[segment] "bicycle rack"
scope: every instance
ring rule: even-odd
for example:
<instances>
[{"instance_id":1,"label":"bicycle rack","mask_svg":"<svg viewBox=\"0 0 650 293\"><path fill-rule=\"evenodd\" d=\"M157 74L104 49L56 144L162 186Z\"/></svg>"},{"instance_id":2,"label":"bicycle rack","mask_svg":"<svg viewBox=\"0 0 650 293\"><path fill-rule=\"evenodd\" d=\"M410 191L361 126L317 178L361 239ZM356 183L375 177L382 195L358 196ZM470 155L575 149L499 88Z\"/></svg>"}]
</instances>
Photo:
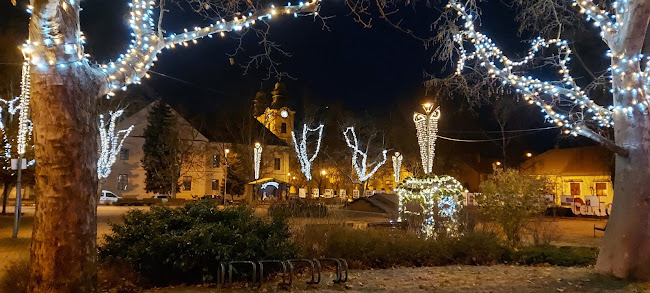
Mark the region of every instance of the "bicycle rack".
<instances>
[{"instance_id":1,"label":"bicycle rack","mask_svg":"<svg viewBox=\"0 0 650 293\"><path fill-rule=\"evenodd\" d=\"M252 284L256 284L257 267L256 263L252 261L232 261L228 263L228 283L232 284L233 266L233 265L238 264L250 264L252 267L252 273L253 271L252 278Z\"/></svg>"},{"instance_id":2,"label":"bicycle rack","mask_svg":"<svg viewBox=\"0 0 650 293\"><path fill-rule=\"evenodd\" d=\"M220 266L218 271L217 280L217 284L222 286L222 288L225 284L225 278L226 270L225 265L222 261L220 264Z\"/></svg>"},{"instance_id":3,"label":"bicycle rack","mask_svg":"<svg viewBox=\"0 0 650 293\"><path fill-rule=\"evenodd\" d=\"M332 262L336 264L336 278L333 283L340 283L347 282L348 278L348 268L347 263L344 259L330 258L320 258L315 260L315 261L322 262ZM345 278L343 281L343 274L342 276L344 270L345 272Z\"/></svg>"},{"instance_id":4,"label":"bicycle rack","mask_svg":"<svg viewBox=\"0 0 650 293\"><path fill-rule=\"evenodd\" d=\"M291 276L293 276L294 272L294 267L293 263L308 263L309 265L311 276L311 281L308 281L305 283L310 284L316 284L320 283L321 276L320 275L320 264L319 262L318 279L316 282L315 275L315 268L314 261L307 259L292 259L286 261L289 266Z\"/></svg>"},{"instance_id":5,"label":"bicycle rack","mask_svg":"<svg viewBox=\"0 0 650 293\"><path fill-rule=\"evenodd\" d=\"M259 264L260 271L259 280L259 286L261 287L264 281L264 264L279 264L282 268L283 272L282 273L282 281L281 285L288 285L290 286L292 282L292 275L289 276L289 281L288 283L286 282L287 268L286 264L282 261L276 260L263 260L258 262Z\"/></svg>"}]
</instances>

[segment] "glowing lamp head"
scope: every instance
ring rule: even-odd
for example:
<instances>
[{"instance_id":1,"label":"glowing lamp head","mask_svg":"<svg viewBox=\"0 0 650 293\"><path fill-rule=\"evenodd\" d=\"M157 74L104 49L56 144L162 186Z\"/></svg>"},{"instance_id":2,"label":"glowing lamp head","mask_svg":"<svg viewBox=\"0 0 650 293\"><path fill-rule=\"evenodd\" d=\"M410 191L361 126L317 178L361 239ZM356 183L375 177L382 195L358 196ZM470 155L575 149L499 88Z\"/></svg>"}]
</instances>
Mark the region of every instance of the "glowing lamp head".
<instances>
[{"instance_id":1,"label":"glowing lamp head","mask_svg":"<svg viewBox=\"0 0 650 293\"><path fill-rule=\"evenodd\" d=\"M321 174L324 175L328 174L327 173L327 171L325 170L321 170Z\"/></svg>"},{"instance_id":2,"label":"glowing lamp head","mask_svg":"<svg viewBox=\"0 0 650 293\"><path fill-rule=\"evenodd\" d=\"M526 157L530 158L534 155L530 152L528 152L527 154L526 152Z\"/></svg>"},{"instance_id":3,"label":"glowing lamp head","mask_svg":"<svg viewBox=\"0 0 650 293\"><path fill-rule=\"evenodd\" d=\"M225 155L228 155L230 151L229 149L225 149L224 152Z\"/></svg>"},{"instance_id":4,"label":"glowing lamp head","mask_svg":"<svg viewBox=\"0 0 650 293\"><path fill-rule=\"evenodd\" d=\"M287 110L282 110L280 114L282 118L287 118L289 114Z\"/></svg>"},{"instance_id":5,"label":"glowing lamp head","mask_svg":"<svg viewBox=\"0 0 650 293\"><path fill-rule=\"evenodd\" d=\"M503 164L499 161L498 161L496 162L495 163L496 166L500 166Z\"/></svg>"},{"instance_id":6,"label":"glowing lamp head","mask_svg":"<svg viewBox=\"0 0 650 293\"><path fill-rule=\"evenodd\" d=\"M262 145L258 142L255 143L255 148L260 148L261 146Z\"/></svg>"},{"instance_id":7,"label":"glowing lamp head","mask_svg":"<svg viewBox=\"0 0 650 293\"><path fill-rule=\"evenodd\" d=\"M426 103L422 105L423 107L423 108L427 114L431 112L433 109L433 104L431 103Z\"/></svg>"}]
</instances>

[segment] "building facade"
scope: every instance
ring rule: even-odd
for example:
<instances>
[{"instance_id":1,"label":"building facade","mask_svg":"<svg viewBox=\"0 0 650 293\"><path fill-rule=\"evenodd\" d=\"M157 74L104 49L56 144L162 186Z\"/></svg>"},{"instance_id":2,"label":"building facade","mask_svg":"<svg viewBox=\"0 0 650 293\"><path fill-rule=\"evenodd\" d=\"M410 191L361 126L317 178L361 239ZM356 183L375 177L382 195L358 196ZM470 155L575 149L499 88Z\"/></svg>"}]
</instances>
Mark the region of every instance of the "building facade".
<instances>
[{"instance_id":1,"label":"building facade","mask_svg":"<svg viewBox=\"0 0 650 293\"><path fill-rule=\"evenodd\" d=\"M239 143L212 141L202 134L172 108L172 113L178 120L182 141L187 149L183 156L178 184L179 190L176 194L176 198L187 199L196 199L204 196L223 195L228 162L232 163L235 158L242 164L254 164L252 157L253 145L249 146ZM142 165L144 138L144 130L148 124L147 117L155 102L120 122L118 128L123 128L133 125L133 129L130 136L126 138L110 175L102 184L102 188L123 197L144 198L154 195L145 191L145 183L146 173ZM260 164L260 177L270 177L288 182L290 170L289 162L291 151L291 147L269 132L266 141L273 141L274 145L264 144ZM226 190L227 195L233 195L235 200L240 195ZM246 166L247 169L253 170L255 166ZM253 173L249 178L253 181Z\"/></svg>"},{"instance_id":2,"label":"building facade","mask_svg":"<svg viewBox=\"0 0 650 293\"><path fill-rule=\"evenodd\" d=\"M528 175L547 176L553 185L553 202L557 205L574 208L574 213L600 215L608 214L614 197L612 178L613 152L599 146L550 150L525 161L520 167L521 172Z\"/></svg>"}]
</instances>

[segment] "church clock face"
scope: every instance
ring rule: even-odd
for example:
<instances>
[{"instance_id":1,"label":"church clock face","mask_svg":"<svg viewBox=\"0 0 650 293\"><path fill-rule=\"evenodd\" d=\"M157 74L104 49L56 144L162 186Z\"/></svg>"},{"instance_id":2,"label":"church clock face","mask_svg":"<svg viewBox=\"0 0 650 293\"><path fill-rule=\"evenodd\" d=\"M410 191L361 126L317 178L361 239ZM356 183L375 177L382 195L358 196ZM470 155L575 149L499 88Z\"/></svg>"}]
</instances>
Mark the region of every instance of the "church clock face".
<instances>
[{"instance_id":1,"label":"church clock face","mask_svg":"<svg viewBox=\"0 0 650 293\"><path fill-rule=\"evenodd\" d=\"M282 110L280 114L282 118L287 118L288 116L288 111L286 110Z\"/></svg>"}]
</instances>

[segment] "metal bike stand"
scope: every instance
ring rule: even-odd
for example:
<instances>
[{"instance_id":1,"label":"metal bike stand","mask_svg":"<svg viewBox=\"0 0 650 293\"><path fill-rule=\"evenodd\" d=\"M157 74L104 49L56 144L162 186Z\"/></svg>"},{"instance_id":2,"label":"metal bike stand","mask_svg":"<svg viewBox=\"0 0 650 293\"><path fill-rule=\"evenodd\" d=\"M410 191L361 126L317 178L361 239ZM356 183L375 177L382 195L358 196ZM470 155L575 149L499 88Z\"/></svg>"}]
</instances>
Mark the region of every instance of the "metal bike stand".
<instances>
[{"instance_id":1,"label":"metal bike stand","mask_svg":"<svg viewBox=\"0 0 650 293\"><path fill-rule=\"evenodd\" d=\"M342 259L332 258L318 258L320 259L316 259L320 262L331 262L335 263L336 267L336 278L333 283L341 283L346 281L342 281L342 276L343 266L341 260ZM345 270L346 276L346 280L347 282L347 265Z\"/></svg>"},{"instance_id":2,"label":"metal bike stand","mask_svg":"<svg viewBox=\"0 0 650 293\"><path fill-rule=\"evenodd\" d=\"M282 261L276 260L263 260L258 262L259 264L260 271L259 280L259 286L261 287L264 281L264 264L279 264L282 268L283 272L282 273L282 281L281 285L291 285L292 281L292 277L290 275L290 279L289 283L286 282L287 268L286 264Z\"/></svg>"},{"instance_id":3,"label":"metal bike stand","mask_svg":"<svg viewBox=\"0 0 650 293\"><path fill-rule=\"evenodd\" d=\"M307 259L292 259L286 261L289 266L291 276L293 276L294 272L294 263L305 263L309 264L310 271L311 275L311 281L305 282L308 284L319 284L316 281L314 273L315 273L315 268L314 261ZM318 279L320 283L320 271L317 273L319 274Z\"/></svg>"},{"instance_id":4,"label":"metal bike stand","mask_svg":"<svg viewBox=\"0 0 650 293\"><path fill-rule=\"evenodd\" d=\"M228 282L232 285L233 265L238 264L250 264L252 268L252 282L253 286L256 283L257 267L256 263L252 261L232 261L228 263Z\"/></svg>"}]
</instances>

